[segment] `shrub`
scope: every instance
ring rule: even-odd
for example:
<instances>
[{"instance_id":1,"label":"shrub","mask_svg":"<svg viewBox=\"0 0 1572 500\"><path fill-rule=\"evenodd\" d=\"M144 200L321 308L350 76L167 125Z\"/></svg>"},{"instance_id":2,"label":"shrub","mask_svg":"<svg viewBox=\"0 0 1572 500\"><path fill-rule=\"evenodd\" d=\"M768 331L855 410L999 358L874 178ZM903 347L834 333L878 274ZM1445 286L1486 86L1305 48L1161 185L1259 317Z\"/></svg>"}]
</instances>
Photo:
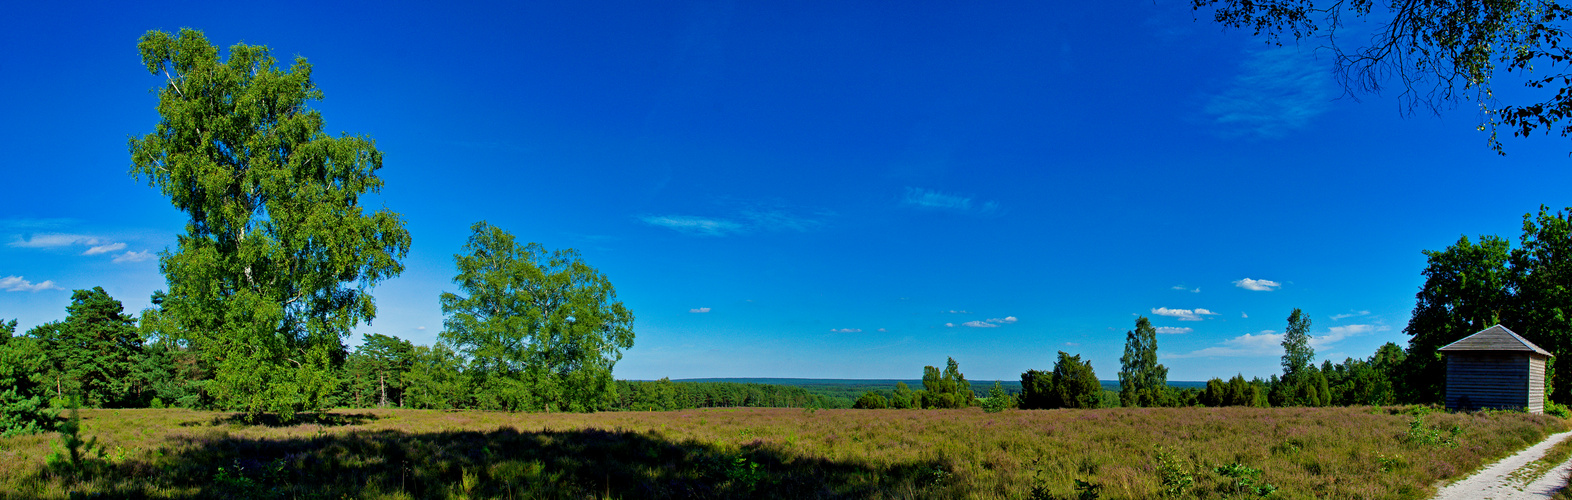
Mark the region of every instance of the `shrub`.
<instances>
[{"instance_id":1,"label":"shrub","mask_svg":"<svg viewBox=\"0 0 1572 500\"><path fill-rule=\"evenodd\" d=\"M1569 410L1567 406L1555 402L1547 401L1545 404L1544 413L1562 418L1567 418L1572 417L1572 410Z\"/></svg>"}]
</instances>

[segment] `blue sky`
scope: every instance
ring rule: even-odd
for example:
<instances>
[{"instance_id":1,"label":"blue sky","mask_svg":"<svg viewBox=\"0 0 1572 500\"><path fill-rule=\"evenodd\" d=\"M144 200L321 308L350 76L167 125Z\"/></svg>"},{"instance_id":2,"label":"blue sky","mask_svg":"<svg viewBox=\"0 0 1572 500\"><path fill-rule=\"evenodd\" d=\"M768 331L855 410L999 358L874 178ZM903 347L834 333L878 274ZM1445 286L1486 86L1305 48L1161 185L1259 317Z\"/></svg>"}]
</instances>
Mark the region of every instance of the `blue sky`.
<instances>
[{"instance_id":1,"label":"blue sky","mask_svg":"<svg viewBox=\"0 0 1572 500\"><path fill-rule=\"evenodd\" d=\"M414 241L403 275L376 288L379 317L358 329L432 344L443 324L437 294L454 290L452 258L479 219L551 248L573 247L609 277L637 317L635 345L615 367L618 378L760 377L911 378L953 356L972 380L1015 379L1025 369L1047 369L1060 349L1089 358L1101 379L1115 379L1126 330L1143 314L1161 328L1159 356L1175 381L1279 372L1278 334L1294 306L1311 315L1318 359L1368 356L1384 341L1401 343L1424 263L1421 249L1442 249L1462 235L1498 234L1515 240L1526 212L1571 205L1568 140L1541 136L1507 141L1508 157L1489 152L1472 104L1406 117L1395 95L1343 95L1316 43L1273 47L1188 12L1185 1L1133 1L899 6L868 2L727 3L575 2L476 5L307 3L233 7L194 2L156 5L28 3L11 6L1 23L0 94L8 96L0 131L5 194L0 199L0 318L18 318L23 329L64 317L70 289L102 286L135 313L164 285L155 254L172 245L186 218L154 190L130 177L126 140L154 128L157 78L141 67L134 41L148 29L197 28L223 48L240 41L268 45L280 56L305 55L314 65L328 131L369 135L385 154L385 191L365 200L403 214Z\"/></svg>"}]
</instances>

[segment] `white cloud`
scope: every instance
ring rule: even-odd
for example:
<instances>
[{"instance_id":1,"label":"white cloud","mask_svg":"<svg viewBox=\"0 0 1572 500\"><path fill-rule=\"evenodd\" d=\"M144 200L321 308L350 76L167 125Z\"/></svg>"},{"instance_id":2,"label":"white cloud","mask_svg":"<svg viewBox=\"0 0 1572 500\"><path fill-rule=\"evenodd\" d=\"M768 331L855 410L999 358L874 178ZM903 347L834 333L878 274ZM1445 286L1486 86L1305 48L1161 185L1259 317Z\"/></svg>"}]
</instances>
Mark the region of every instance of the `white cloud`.
<instances>
[{"instance_id":1,"label":"white cloud","mask_svg":"<svg viewBox=\"0 0 1572 500\"><path fill-rule=\"evenodd\" d=\"M57 248L81 245L88 247L81 255L95 255L112 253L125 249L128 244L87 235L62 233L39 233L27 238L16 237L8 245L13 247L28 248ZM128 261L135 262L148 259L152 255L144 251L139 253L131 252L115 257L114 262L123 262Z\"/></svg>"},{"instance_id":2,"label":"white cloud","mask_svg":"<svg viewBox=\"0 0 1572 500\"><path fill-rule=\"evenodd\" d=\"M1364 310L1347 313L1334 315L1330 318L1335 321L1353 317L1369 315L1371 311L1365 310Z\"/></svg>"},{"instance_id":3,"label":"white cloud","mask_svg":"<svg viewBox=\"0 0 1572 500\"><path fill-rule=\"evenodd\" d=\"M1313 49L1305 49L1292 45L1253 49L1227 89L1210 97L1203 111L1219 125L1225 135L1270 138L1282 137L1291 131L1307 126L1312 119L1328 110L1330 101L1337 97L1336 87L1327 76L1327 63L1317 60Z\"/></svg>"},{"instance_id":4,"label":"white cloud","mask_svg":"<svg viewBox=\"0 0 1572 500\"><path fill-rule=\"evenodd\" d=\"M416 329L417 330L423 331L427 329L427 327L425 326L417 326Z\"/></svg>"},{"instance_id":5,"label":"white cloud","mask_svg":"<svg viewBox=\"0 0 1572 500\"><path fill-rule=\"evenodd\" d=\"M1281 286L1280 283L1269 280L1258 280L1247 278L1232 282L1238 287L1254 291L1271 291Z\"/></svg>"},{"instance_id":6,"label":"white cloud","mask_svg":"<svg viewBox=\"0 0 1572 500\"><path fill-rule=\"evenodd\" d=\"M948 327L952 327L957 326L953 323L945 323L944 327L945 326Z\"/></svg>"},{"instance_id":7,"label":"white cloud","mask_svg":"<svg viewBox=\"0 0 1572 500\"><path fill-rule=\"evenodd\" d=\"M863 331L861 329L847 328L840 329L833 329L829 331L836 333L859 333Z\"/></svg>"},{"instance_id":8,"label":"white cloud","mask_svg":"<svg viewBox=\"0 0 1572 500\"><path fill-rule=\"evenodd\" d=\"M1164 307L1150 309L1152 314L1160 316L1174 317L1182 321L1200 321L1204 319L1204 316L1218 314L1203 308L1189 309L1171 309Z\"/></svg>"},{"instance_id":9,"label":"white cloud","mask_svg":"<svg viewBox=\"0 0 1572 500\"><path fill-rule=\"evenodd\" d=\"M1184 334L1193 332L1193 328L1187 327L1172 327L1165 326L1156 328L1156 333L1163 334Z\"/></svg>"},{"instance_id":10,"label":"white cloud","mask_svg":"<svg viewBox=\"0 0 1572 500\"><path fill-rule=\"evenodd\" d=\"M962 310L949 310L948 313L955 314L970 314L970 311Z\"/></svg>"},{"instance_id":11,"label":"white cloud","mask_svg":"<svg viewBox=\"0 0 1572 500\"><path fill-rule=\"evenodd\" d=\"M1264 330L1255 334L1246 334L1223 341L1221 346L1210 347L1182 354L1173 355L1172 358L1217 357L1261 356L1266 355L1281 354L1282 335L1271 330Z\"/></svg>"},{"instance_id":12,"label":"white cloud","mask_svg":"<svg viewBox=\"0 0 1572 500\"><path fill-rule=\"evenodd\" d=\"M1182 291L1187 289L1187 287L1183 285L1176 285L1172 287L1171 288L1171 289L1176 290L1180 290Z\"/></svg>"},{"instance_id":13,"label":"white cloud","mask_svg":"<svg viewBox=\"0 0 1572 500\"><path fill-rule=\"evenodd\" d=\"M997 202L989 201L980 203L974 203L973 198L914 187L907 187L902 200L903 204L925 209L944 210L978 214L982 215L996 213L1001 208Z\"/></svg>"},{"instance_id":14,"label":"white cloud","mask_svg":"<svg viewBox=\"0 0 1572 500\"><path fill-rule=\"evenodd\" d=\"M1256 334L1246 334L1224 341L1221 345L1172 356L1176 358L1262 356L1281 355L1283 351L1281 346L1283 335L1270 330L1264 330ZM1323 334L1310 336L1309 341L1311 348L1322 350L1349 337L1360 336L1390 330L1388 326L1361 324L1333 327Z\"/></svg>"},{"instance_id":15,"label":"white cloud","mask_svg":"<svg viewBox=\"0 0 1572 500\"><path fill-rule=\"evenodd\" d=\"M32 248L47 248L67 246L78 244L89 245L95 245L100 244L100 240L90 236L74 234L54 233L33 234L31 238L16 238L8 245L13 247Z\"/></svg>"},{"instance_id":16,"label":"white cloud","mask_svg":"<svg viewBox=\"0 0 1572 500\"><path fill-rule=\"evenodd\" d=\"M877 332L887 332L889 331L885 328L881 328L877 329Z\"/></svg>"},{"instance_id":17,"label":"white cloud","mask_svg":"<svg viewBox=\"0 0 1572 500\"><path fill-rule=\"evenodd\" d=\"M1352 325L1330 327L1325 334L1311 336L1310 343L1313 348L1320 349L1350 337L1367 335L1373 333L1391 330L1386 325L1356 324Z\"/></svg>"},{"instance_id":18,"label":"white cloud","mask_svg":"<svg viewBox=\"0 0 1572 500\"><path fill-rule=\"evenodd\" d=\"M122 242L116 242L100 245L92 246L82 254L85 255L93 255L118 251L124 249L127 245Z\"/></svg>"},{"instance_id":19,"label":"white cloud","mask_svg":"<svg viewBox=\"0 0 1572 500\"><path fill-rule=\"evenodd\" d=\"M706 236L721 236L741 232L744 227L740 224L729 220L706 218L691 216L670 215L672 216L643 216L639 219L648 224L672 229L682 233Z\"/></svg>"},{"instance_id":20,"label":"white cloud","mask_svg":"<svg viewBox=\"0 0 1572 500\"><path fill-rule=\"evenodd\" d=\"M1080 344L1072 342L1063 342L1063 345L1068 346L1079 346Z\"/></svg>"},{"instance_id":21,"label":"white cloud","mask_svg":"<svg viewBox=\"0 0 1572 500\"><path fill-rule=\"evenodd\" d=\"M1241 318L1246 318L1247 320L1248 316L1247 313L1242 312L1241 314Z\"/></svg>"},{"instance_id":22,"label":"white cloud","mask_svg":"<svg viewBox=\"0 0 1572 500\"><path fill-rule=\"evenodd\" d=\"M24 279L20 276L9 276L0 279L0 290L12 292L37 292L47 290L65 290L57 285L52 281L48 280L36 284Z\"/></svg>"},{"instance_id":23,"label":"white cloud","mask_svg":"<svg viewBox=\"0 0 1572 500\"><path fill-rule=\"evenodd\" d=\"M962 325L965 326L977 328L991 328L998 327L998 324L991 323L983 321L970 321L962 323Z\"/></svg>"},{"instance_id":24,"label":"white cloud","mask_svg":"<svg viewBox=\"0 0 1572 500\"><path fill-rule=\"evenodd\" d=\"M801 217L783 208L759 208L740 211L740 216L748 221L750 226L775 231L788 231L807 232L821 227L824 223L820 220ZM820 212L819 216L834 215L827 212Z\"/></svg>"},{"instance_id":25,"label":"white cloud","mask_svg":"<svg viewBox=\"0 0 1572 500\"><path fill-rule=\"evenodd\" d=\"M707 313L711 311L711 308L707 307L701 307L699 308L690 309L690 313Z\"/></svg>"},{"instance_id":26,"label":"white cloud","mask_svg":"<svg viewBox=\"0 0 1572 500\"><path fill-rule=\"evenodd\" d=\"M111 260L116 263L131 262L140 262L152 259L156 256L147 250L132 252L126 252L116 256Z\"/></svg>"},{"instance_id":27,"label":"white cloud","mask_svg":"<svg viewBox=\"0 0 1572 500\"><path fill-rule=\"evenodd\" d=\"M1012 324L1017 322L1019 318L1012 316L1008 316L1004 318L992 318L985 321L991 323L1008 324Z\"/></svg>"}]
</instances>

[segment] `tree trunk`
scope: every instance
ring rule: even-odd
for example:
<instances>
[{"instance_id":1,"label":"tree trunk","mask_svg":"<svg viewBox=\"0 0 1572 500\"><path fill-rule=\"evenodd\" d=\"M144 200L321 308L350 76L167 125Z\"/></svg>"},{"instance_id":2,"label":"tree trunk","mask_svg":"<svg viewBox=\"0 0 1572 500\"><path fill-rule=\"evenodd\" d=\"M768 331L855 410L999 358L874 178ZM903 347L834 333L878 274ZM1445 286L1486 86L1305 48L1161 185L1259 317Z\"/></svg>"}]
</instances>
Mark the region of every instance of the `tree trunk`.
<instances>
[{"instance_id":1,"label":"tree trunk","mask_svg":"<svg viewBox=\"0 0 1572 500\"><path fill-rule=\"evenodd\" d=\"M381 398L380 407L387 407L387 396L385 380L385 373L379 373L379 384L381 391Z\"/></svg>"}]
</instances>

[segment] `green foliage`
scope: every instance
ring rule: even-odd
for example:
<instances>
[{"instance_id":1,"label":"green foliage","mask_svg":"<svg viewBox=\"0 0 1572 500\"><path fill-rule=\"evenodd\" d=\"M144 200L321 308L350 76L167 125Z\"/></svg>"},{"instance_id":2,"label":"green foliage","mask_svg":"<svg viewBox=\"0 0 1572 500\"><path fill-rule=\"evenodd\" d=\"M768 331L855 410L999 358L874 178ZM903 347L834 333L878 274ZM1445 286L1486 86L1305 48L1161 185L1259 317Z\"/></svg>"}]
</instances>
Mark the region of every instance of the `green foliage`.
<instances>
[{"instance_id":1,"label":"green foliage","mask_svg":"<svg viewBox=\"0 0 1572 500\"><path fill-rule=\"evenodd\" d=\"M1451 426L1448 430L1444 431L1426 426L1424 419L1427 412L1422 409L1414 415L1404 439L1408 442L1428 446L1450 448L1456 448L1459 444L1456 437L1461 433L1461 428L1456 425Z\"/></svg>"},{"instance_id":2,"label":"green foliage","mask_svg":"<svg viewBox=\"0 0 1572 500\"><path fill-rule=\"evenodd\" d=\"M620 380L616 382L617 399L610 410L627 411L665 411L696 408L735 407L827 408L848 408L853 406L852 400L815 394L801 387L766 384L723 382L674 382L664 378L656 381L632 381Z\"/></svg>"},{"instance_id":3,"label":"green foliage","mask_svg":"<svg viewBox=\"0 0 1572 500\"><path fill-rule=\"evenodd\" d=\"M619 301L608 278L581 260L574 249L549 252L535 242L519 247L512 235L483 221L472 225L473 234L454 260L459 272L454 279L465 296L444 292L439 299L446 318L439 338L453 345L471 361L467 369L481 392L480 407L496 409L563 411L592 411L609 407L616 396L611 373L623 350L633 347L633 314Z\"/></svg>"},{"instance_id":4,"label":"green foliage","mask_svg":"<svg viewBox=\"0 0 1572 500\"><path fill-rule=\"evenodd\" d=\"M1028 370L1021 375L1022 392L1019 397L1018 406L1022 409L1049 409L1055 407L1052 400L1054 376L1052 371Z\"/></svg>"},{"instance_id":5,"label":"green foliage","mask_svg":"<svg viewBox=\"0 0 1572 500\"><path fill-rule=\"evenodd\" d=\"M1511 252L1509 288L1514 292L1514 313L1500 322L1556 355L1551 361L1551 373L1572 373L1572 355L1566 355L1572 348L1572 257L1572 209L1553 213L1545 206L1541 206L1537 215L1525 213L1518 248ZM1546 380L1551 399L1564 404L1572 404L1572 385L1554 380Z\"/></svg>"},{"instance_id":6,"label":"green foliage","mask_svg":"<svg viewBox=\"0 0 1572 500\"><path fill-rule=\"evenodd\" d=\"M409 371L404 374L403 402L406 407L429 409L450 409L470 406L472 397L469 379L462 371L463 359L454 351L443 344L432 346L414 346L410 352L411 365Z\"/></svg>"},{"instance_id":7,"label":"green foliage","mask_svg":"<svg viewBox=\"0 0 1572 500\"><path fill-rule=\"evenodd\" d=\"M903 382L897 382L896 387L890 401L891 408L902 409L908 409L920 407L920 399L915 392L910 389L908 385Z\"/></svg>"},{"instance_id":8,"label":"green foliage","mask_svg":"<svg viewBox=\"0 0 1572 500\"><path fill-rule=\"evenodd\" d=\"M409 381L408 376L415 363L415 346L408 341L385 335L371 333L365 335L362 344L346 359L340 378L344 382L339 398L339 404L361 408L373 406L380 407L405 407L405 388Z\"/></svg>"},{"instance_id":9,"label":"green foliage","mask_svg":"<svg viewBox=\"0 0 1572 500\"><path fill-rule=\"evenodd\" d=\"M29 336L39 340L48 361L48 374L43 374L45 380L53 379L58 397L67 394L80 395L83 405L90 407L112 407L141 406L147 394L147 384L136 375L136 364L143 348L142 338L135 325L135 319L124 314L121 303L111 297L99 286L89 290L75 290L67 307L68 317L62 322L54 322L36 327L29 332Z\"/></svg>"},{"instance_id":10,"label":"green foliage","mask_svg":"<svg viewBox=\"0 0 1572 500\"><path fill-rule=\"evenodd\" d=\"M1276 491L1278 488L1268 483L1258 483L1262 471L1235 462L1227 465L1217 467L1213 470L1221 476L1229 480L1224 485L1224 494L1241 494L1265 497Z\"/></svg>"},{"instance_id":11,"label":"green foliage","mask_svg":"<svg viewBox=\"0 0 1572 500\"><path fill-rule=\"evenodd\" d=\"M1237 375L1225 382L1217 378L1208 381L1206 388L1199 398L1201 404L1214 407L1225 406L1266 406L1266 395L1265 384L1258 379L1254 383L1246 381L1241 373Z\"/></svg>"},{"instance_id":12,"label":"green foliage","mask_svg":"<svg viewBox=\"0 0 1572 500\"><path fill-rule=\"evenodd\" d=\"M1426 281L1416 296L1416 304L1404 333L1412 335L1404 368L1408 392L1399 396L1400 401L1412 403L1436 403L1441 401L1445 376L1445 366L1437 349L1490 326L1509 314L1514 300L1509 289L1509 242L1496 236L1482 236L1476 245L1464 236L1443 251L1424 250L1428 266L1421 272Z\"/></svg>"},{"instance_id":13,"label":"green foliage","mask_svg":"<svg viewBox=\"0 0 1572 500\"><path fill-rule=\"evenodd\" d=\"M1101 401L1102 388L1089 361L1082 361L1079 355L1072 356L1060 350L1053 371L1053 383L1049 403L1054 408L1098 408Z\"/></svg>"},{"instance_id":14,"label":"green foliage","mask_svg":"<svg viewBox=\"0 0 1572 500\"><path fill-rule=\"evenodd\" d=\"M1544 412L1547 414L1562 418L1572 418L1572 411L1565 405L1564 405L1550 401L1546 401L1544 407Z\"/></svg>"},{"instance_id":15,"label":"green foliage","mask_svg":"<svg viewBox=\"0 0 1572 500\"><path fill-rule=\"evenodd\" d=\"M58 430L60 435L59 446L56 451L46 458L46 464L51 471L57 474L78 477L90 474L101 464L105 454L104 448L98 444L98 440L95 436L85 440L80 436L81 422L78 403L73 395L69 407L69 417L67 421L59 425Z\"/></svg>"},{"instance_id":16,"label":"green foliage","mask_svg":"<svg viewBox=\"0 0 1572 500\"><path fill-rule=\"evenodd\" d=\"M938 368L931 366L925 366L923 379L924 389L921 408L962 408L972 406L976 399L970 385L958 368L958 363L952 358L948 358L946 368L941 372Z\"/></svg>"},{"instance_id":17,"label":"green foliage","mask_svg":"<svg viewBox=\"0 0 1572 500\"><path fill-rule=\"evenodd\" d=\"M1156 330L1145 316L1139 316L1136 321L1136 328L1128 332L1119 374L1121 407L1146 407L1163 405L1167 389L1167 368L1158 363Z\"/></svg>"},{"instance_id":18,"label":"green foliage","mask_svg":"<svg viewBox=\"0 0 1572 500\"><path fill-rule=\"evenodd\" d=\"M45 365L45 357L36 340L25 337L12 337L17 324L16 319L8 322L0 321L0 438L41 433L49 430L56 416L55 412L48 409L40 387L29 375L42 372Z\"/></svg>"},{"instance_id":19,"label":"green foliage","mask_svg":"<svg viewBox=\"0 0 1572 500\"><path fill-rule=\"evenodd\" d=\"M984 411L990 413L997 413L1015 406L1015 398L1011 395L1007 394L1000 383L996 381L991 389L987 398L982 404Z\"/></svg>"},{"instance_id":20,"label":"green foliage","mask_svg":"<svg viewBox=\"0 0 1572 500\"><path fill-rule=\"evenodd\" d=\"M855 401L853 408L860 409L884 409L889 407L888 399L874 391L869 391Z\"/></svg>"},{"instance_id":21,"label":"green foliage","mask_svg":"<svg viewBox=\"0 0 1572 500\"><path fill-rule=\"evenodd\" d=\"M1284 333L1281 344L1285 352L1282 358L1285 379L1305 370L1314 359L1314 350L1309 344L1310 337L1308 333L1311 325L1311 320L1298 308L1294 308L1287 319L1288 325Z\"/></svg>"},{"instance_id":22,"label":"green foliage","mask_svg":"<svg viewBox=\"0 0 1572 500\"><path fill-rule=\"evenodd\" d=\"M1173 497L1182 497L1195 486L1195 478L1185 463L1180 459L1175 458L1172 453L1159 447L1156 451L1156 459L1158 463L1158 472L1161 492L1164 496Z\"/></svg>"},{"instance_id":23,"label":"green foliage","mask_svg":"<svg viewBox=\"0 0 1572 500\"><path fill-rule=\"evenodd\" d=\"M290 421L296 412L323 407L336 385L333 366L343 355L342 341L356 324L374 319L376 308L370 290L376 283L399 274L411 240L398 215L385 209L367 215L359 204L360 195L380 191L382 156L368 137L326 135L322 115L305 104L323 96L311 78L312 66L299 56L288 70L280 70L267 46L231 45L225 61L199 30L183 29L176 35L152 30L139 38L138 48L148 72L165 77L157 109L160 118L152 133L130 140L132 174L160 190L178 208L191 216L174 252L162 252L159 265L169 284L161 318L213 370L206 392L219 407L242 410L251 417L271 411Z\"/></svg>"}]
</instances>

